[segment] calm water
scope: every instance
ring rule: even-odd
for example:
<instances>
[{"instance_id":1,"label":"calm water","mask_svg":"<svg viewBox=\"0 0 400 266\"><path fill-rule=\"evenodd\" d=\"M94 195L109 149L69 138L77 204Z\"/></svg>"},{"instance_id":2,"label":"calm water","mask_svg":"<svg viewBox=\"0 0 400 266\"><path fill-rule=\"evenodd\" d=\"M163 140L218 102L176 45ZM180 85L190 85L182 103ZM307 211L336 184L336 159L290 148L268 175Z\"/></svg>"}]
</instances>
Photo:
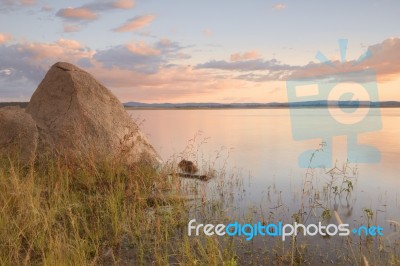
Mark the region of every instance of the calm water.
<instances>
[{"instance_id":1,"label":"calm water","mask_svg":"<svg viewBox=\"0 0 400 266\"><path fill-rule=\"evenodd\" d=\"M189 158L198 162L200 166L215 163L217 169L225 164L227 171L235 172L236 177L244 184L241 190L242 195L236 202L238 209L245 209L251 206L264 206L260 208L270 209L277 204L283 203L289 212L296 209L296 203L299 199L299 193L306 170L298 166L298 155L306 150L319 148L320 140L295 141L292 134L291 117L288 109L232 109L228 110L130 110L130 114L137 121L141 121L141 128L166 162L178 156L186 149L186 155L190 155L187 148L196 135L195 146L190 150L196 155ZM361 143L374 146L380 150L382 158L380 163L372 164L357 164L359 174L350 201L346 203L340 202L342 219L348 222L362 221L363 209L368 208L374 211L376 221L389 227L387 220L400 221L400 109L381 109L382 129L376 132L364 133L357 136ZM298 111L297 115L308 121L307 125L311 131L323 125L326 115L320 115L318 109L303 109ZM333 141L333 157L340 166L346 159L346 137L336 137ZM319 170L315 173L323 175L325 170ZM321 177L320 184L329 181Z\"/></svg>"}]
</instances>

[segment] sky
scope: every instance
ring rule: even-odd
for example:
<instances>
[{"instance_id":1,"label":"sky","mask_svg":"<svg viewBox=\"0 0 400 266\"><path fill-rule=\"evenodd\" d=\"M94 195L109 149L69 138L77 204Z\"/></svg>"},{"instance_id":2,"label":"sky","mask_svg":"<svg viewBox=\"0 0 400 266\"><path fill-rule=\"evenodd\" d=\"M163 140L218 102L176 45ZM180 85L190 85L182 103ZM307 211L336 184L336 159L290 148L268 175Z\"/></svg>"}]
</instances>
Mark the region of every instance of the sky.
<instances>
[{"instance_id":1,"label":"sky","mask_svg":"<svg viewBox=\"0 0 400 266\"><path fill-rule=\"evenodd\" d=\"M0 0L0 101L28 101L52 64L61 61L73 63L90 73L108 88L123 102L133 101L150 103L173 102L286 102L294 99L288 99L287 86L289 80L309 80L317 84L326 83L345 83L350 90L360 84L375 83L381 101L400 100L400 9L400 0L358 1L329 0L279 1L257 0L248 1L228 0L209 1L159 0L98 0L76 1ZM363 93L355 99L367 100L368 94ZM339 78L345 72L346 79ZM320 95L318 99L324 99L325 95ZM364 60L357 60L365 54Z\"/></svg>"}]
</instances>

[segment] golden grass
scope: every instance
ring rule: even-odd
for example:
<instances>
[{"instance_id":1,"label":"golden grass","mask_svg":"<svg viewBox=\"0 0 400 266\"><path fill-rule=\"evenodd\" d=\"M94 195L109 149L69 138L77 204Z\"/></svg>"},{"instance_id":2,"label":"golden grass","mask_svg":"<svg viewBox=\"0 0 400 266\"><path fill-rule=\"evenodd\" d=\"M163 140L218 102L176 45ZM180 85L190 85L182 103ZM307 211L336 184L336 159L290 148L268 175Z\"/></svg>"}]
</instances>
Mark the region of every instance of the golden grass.
<instances>
[{"instance_id":1,"label":"golden grass","mask_svg":"<svg viewBox=\"0 0 400 266\"><path fill-rule=\"evenodd\" d=\"M20 167L17 160L3 159L0 163L0 265L166 265L170 264L187 265L234 265L252 262L281 265L285 264L298 265L309 262L322 262L309 247L312 241L294 237L286 244L276 239L265 238L261 244L254 245L239 238L207 236L191 237L187 236L187 223L197 215L212 223L220 223L233 220L224 212L232 206L224 205L223 201L229 203L231 186L224 182L237 182L222 178L216 181L218 193L223 196L219 201L214 199L205 199L201 192L205 189L201 181L193 180L188 181L199 184L197 192L193 192L192 188L185 189L181 178L176 175L176 162L166 164L161 170L157 171L145 164L139 164L134 167L128 167L118 162L107 162L96 164L90 161L69 165L63 159L51 160L44 160L30 167ZM393 252L387 252L382 256L374 256L380 252L372 247L366 250L368 239L359 243L348 240L348 244L337 252L343 263L371 265L382 263L393 265L400 263L397 249L393 245ZM338 223L344 223L336 210L331 210ZM194 202L188 200L194 195L202 199ZM249 220L253 220L253 214L249 208Z\"/></svg>"},{"instance_id":2,"label":"golden grass","mask_svg":"<svg viewBox=\"0 0 400 266\"><path fill-rule=\"evenodd\" d=\"M217 238L211 238L204 242L199 239L191 239L185 234L189 214L188 197L181 189L181 179L176 175L169 175L177 170L170 164L166 164L163 169L157 171L144 162L131 167L115 162L93 163L95 160L83 160L79 163L69 164L64 159L50 160L42 159L34 165L24 168L19 166L18 159L3 158L0 163L0 265L100 265L104 264L139 265L146 265L150 264L163 265L174 263L194 265L198 263L234 265L233 253L225 252Z\"/></svg>"}]
</instances>

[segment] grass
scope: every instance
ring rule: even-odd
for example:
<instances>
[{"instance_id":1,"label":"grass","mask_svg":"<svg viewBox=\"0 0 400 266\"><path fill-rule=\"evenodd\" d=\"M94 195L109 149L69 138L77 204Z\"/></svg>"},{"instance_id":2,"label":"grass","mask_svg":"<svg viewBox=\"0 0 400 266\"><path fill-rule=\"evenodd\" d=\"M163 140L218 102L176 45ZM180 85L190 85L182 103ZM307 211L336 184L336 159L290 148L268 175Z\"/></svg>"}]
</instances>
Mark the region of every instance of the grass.
<instances>
[{"instance_id":1,"label":"grass","mask_svg":"<svg viewBox=\"0 0 400 266\"><path fill-rule=\"evenodd\" d=\"M213 264L232 261L230 254L224 251L215 237L205 241L189 239L185 234L188 219L188 209L185 205L188 199L180 189L181 179L168 174L177 172L169 163L160 171L156 171L145 164L139 164L132 168L116 163L69 165L62 160L47 160L29 167L20 167L17 160L5 158L0 162L0 265L53 265L148 264L164 265L170 263L196 264L198 262Z\"/></svg>"},{"instance_id":2,"label":"grass","mask_svg":"<svg viewBox=\"0 0 400 266\"><path fill-rule=\"evenodd\" d=\"M268 197L272 197L273 204L266 208L263 204L252 206L243 214L237 210L235 205L245 193L242 174L228 172L224 162L220 171L214 171L216 159L201 168L214 172L216 178L207 183L196 180L187 180L177 177L177 159L167 163L158 171L143 163L131 168L116 162L69 164L60 159L42 161L28 167L20 167L17 159L3 158L0 167L0 265L175 265L240 265L244 264L309 265L325 263L363 265L396 265L400 264L399 243L395 241L389 242L382 238L352 237L341 240L331 238L317 239L298 236L284 242L277 238L254 238L251 242L239 237L188 237L187 224L193 218L205 223L224 223L232 220L274 222L281 220L288 223L296 221L306 223L317 221L332 222L333 218L342 219L335 205L340 201L349 202L357 182L356 171L347 164L327 171L323 179L312 169L308 169L301 186L296 192L299 199L297 209L287 208L280 192L273 190L274 184L268 191ZM364 208L366 223L373 224L376 216L370 208ZM196 156L197 148L192 142L189 146L189 154ZM398 226L397 221L391 221L392 226ZM218 152L217 158L225 157Z\"/></svg>"}]
</instances>

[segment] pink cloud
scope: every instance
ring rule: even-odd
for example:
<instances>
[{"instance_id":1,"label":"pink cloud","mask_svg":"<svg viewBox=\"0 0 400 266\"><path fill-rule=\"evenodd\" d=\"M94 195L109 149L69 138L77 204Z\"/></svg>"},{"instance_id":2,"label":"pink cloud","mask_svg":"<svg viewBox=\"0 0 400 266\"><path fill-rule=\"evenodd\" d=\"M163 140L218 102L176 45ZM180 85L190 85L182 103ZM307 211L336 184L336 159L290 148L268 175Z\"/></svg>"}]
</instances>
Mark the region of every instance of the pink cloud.
<instances>
[{"instance_id":1,"label":"pink cloud","mask_svg":"<svg viewBox=\"0 0 400 266\"><path fill-rule=\"evenodd\" d=\"M123 102L135 100L139 101L156 102L176 102L189 101L194 98L205 101L210 100L210 95L217 97L217 95L231 89L239 89L245 87L248 82L242 80L232 79L220 79L216 77L211 73L203 70L199 70L189 66L180 66L169 68L161 68L157 73L151 74L145 74L125 69L113 68L105 68L95 62L95 67L86 69L112 90L118 97Z\"/></svg>"},{"instance_id":2,"label":"pink cloud","mask_svg":"<svg viewBox=\"0 0 400 266\"><path fill-rule=\"evenodd\" d=\"M117 94L122 101L134 100L151 102L200 100L222 99L222 96L239 95L247 88L265 88L263 81L280 80L290 77L297 77L328 75L335 74L338 70L323 64L313 63L303 66L294 66L279 64L279 62L259 60L259 54L255 51L233 54L232 62L224 62L223 68L201 68L184 65L171 65L171 57L176 58L177 50L170 54L172 49L166 49L166 47L180 47L176 43L165 39L153 44L138 42L116 47L108 52L91 50L75 40L65 39L60 39L53 43L29 43L5 44L0 65L0 69L15 69L15 75L24 75L21 80L28 79L38 83L50 65L57 61L67 61L83 67L106 85ZM354 66L355 60L347 62L340 71L349 72L355 69L362 70L370 67L377 72L379 80L397 80L400 73L398 65L400 61L400 38L389 38L378 44L369 46L372 56L359 64ZM270 76L257 78L256 76L238 77L237 74L241 66L245 68L250 73ZM131 67L135 64L141 66L150 66L154 63L154 71L142 71L141 67ZM106 53L102 56L98 56L101 52ZM233 64L238 67L227 67ZM125 60L126 65L120 64ZM251 68L245 67L250 63ZM113 64L104 64L109 61ZM223 62L217 62L220 66ZM231 74L226 70L232 70Z\"/></svg>"},{"instance_id":3,"label":"pink cloud","mask_svg":"<svg viewBox=\"0 0 400 266\"><path fill-rule=\"evenodd\" d=\"M262 56L256 51L246 51L248 52L240 53L236 53L232 54L230 58L232 62L240 61L251 60L258 59Z\"/></svg>"},{"instance_id":4,"label":"pink cloud","mask_svg":"<svg viewBox=\"0 0 400 266\"><path fill-rule=\"evenodd\" d=\"M132 19L126 22L126 23L115 29L114 30L114 31L119 32L129 32L134 31L138 29L142 28L148 25L154 20L155 16L153 15L142 15L144 16L139 16Z\"/></svg>"},{"instance_id":5,"label":"pink cloud","mask_svg":"<svg viewBox=\"0 0 400 266\"><path fill-rule=\"evenodd\" d=\"M130 9L134 7L134 1L132 0L119 0L117 1L113 4L115 8L126 9Z\"/></svg>"},{"instance_id":6,"label":"pink cloud","mask_svg":"<svg viewBox=\"0 0 400 266\"><path fill-rule=\"evenodd\" d=\"M145 43L146 42L141 41L140 42L134 43L133 43L126 45L127 49L133 53L140 55L147 56L160 55L161 51L150 46Z\"/></svg>"},{"instance_id":7,"label":"pink cloud","mask_svg":"<svg viewBox=\"0 0 400 266\"><path fill-rule=\"evenodd\" d=\"M250 82L229 77L222 78L215 74L215 70L201 69L185 65L170 65L168 61L164 61L164 57L172 57L180 50L177 43L165 40L157 42L152 46L142 42L133 43L125 46L117 46L113 49L109 49L109 53L103 57L95 57L103 51L95 51L85 47L76 40L61 39L52 43L18 43L4 46L0 69L11 69L14 78L21 80L20 92L24 90L24 95L30 95L51 65L58 61L67 61L82 67L107 86L123 101L133 100L154 102L177 101L187 101L194 98L203 100L210 99L210 95L217 101L222 94L230 95L229 91L233 89L239 90L249 86ZM123 65L113 64L106 65L104 60L114 60L118 62L131 55L133 55L132 60L126 60L131 65L150 65L154 64L156 71L144 71L139 67L128 68ZM165 47L173 48L178 50L173 52ZM151 55L150 57L144 56L134 56L135 54L146 55ZM122 53L117 53L120 49Z\"/></svg>"},{"instance_id":8,"label":"pink cloud","mask_svg":"<svg viewBox=\"0 0 400 266\"><path fill-rule=\"evenodd\" d=\"M90 66L94 51L84 48L78 48L78 43L72 40L67 40L63 39L53 43L26 42L6 44L1 46L1 52L0 69L7 70L7 78L1 80L3 85L7 84L13 88L8 97L15 99L19 95L30 95L37 86L44 75L51 65L58 61L65 61L82 66Z\"/></svg>"},{"instance_id":9,"label":"pink cloud","mask_svg":"<svg viewBox=\"0 0 400 266\"><path fill-rule=\"evenodd\" d=\"M91 10L90 9L81 7L82 8L77 8L67 7L69 8L61 9L57 12L57 16L59 16L68 19L87 20L94 20L98 18L97 14L95 13Z\"/></svg>"},{"instance_id":10,"label":"pink cloud","mask_svg":"<svg viewBox=\"0 0 400 266\"><path fill-rule=\"evenodd\" d=\"M78 41L72 40L61 39L56 42L48 44L44 43L24 43L18 45L18 49L20 53L28 52L32 55L30 59L30 63L36 64L43 65L43 62L48 62L61 61L65 60L73 63L77 63L80 59L85 58L91 58L95 51L87 50L83 49L81 44Z\"/></svg>"},{"instance_id":11,"label":"pink cloud","mask_svg":"<svg viewBox=\"0 0 400 266\"><path fill-rule=\"evenodd\" d=\"M367 47L370 53L369 57L359 62L353 60L343 63L339 62L338 60L332 61L333 67L329 65L320 63L311 63L298 69L299 70L293 72L291 76L296 78L299 77L310 77L327 76L342 73L347 73L365 70L366 69L370 69L376 72L379 81L389 81L397 79L400 72L400 68L399 64L400 60L400 38L389 38L380 43Z\"/></svg>"},{"instance_id":12,"label":"pink cloud","mask_svg":"<svg viewBox=\"0 0 400 266\"><path fill-rule=\"evenodd\" d=\"M396 38L392 37L385 40L382 43L370 46L369 49L371 52L371 57L365 60L365 62L361 63L362 66L371 68L376 70L380 80L392 80L397 78L400 73L400 64L399 66L400 58L400 38Z\"/></svg>"},{"instance_id":13,"label":"pink cloud","mask_svg":"<svg viewBox=\"0 0 400 266\"><path fill-rule=\"evenodd\" d=\"M0 33L0 44L8 42L11 40L12 40L12 36L8 34L6 34Z\"/></svg>"},{"instance_id":14,"label":"pink cloud","mask_svg":"<svg viewBox=\"0 0 400 266\"><path fill-rule=\"evenodd\" d=\"M283 64L275 59L267 60L261 59L259 54L255 51L251 51L243 53L236 53L231 55L231 61L219 60L211 60L205 63L196 65L201 69L210 69L227 71L232 71L230 75L243 80L260 82L271 81L284 81L288 79L309 77L314 78L332 78L338 74L343 73L353 73L353 76L347 75L350 78L354 78L366 80L371 79L365 72L360 72L367 69L373 70L376 74L379 81L391 81L399 79L400 71L400 38L388 38L382 42L368 47L370 56L361 61L353 60L342 63L338 60L332 60L330 64L311 62L305 65L295 65Z\"/></svg>"},{"instance_id":15,"label":"pink cloud","mask_svg":"<svg viewBox=\"0 0 400 266\"><path fill-rule=\"evenodd\" d=\"M61 38L55 43L58 45L65 48L75 50L73 49L78 49L82 48L82 46L79 41L74 40L70 40Z\"/></svg>"}]
</instances>

